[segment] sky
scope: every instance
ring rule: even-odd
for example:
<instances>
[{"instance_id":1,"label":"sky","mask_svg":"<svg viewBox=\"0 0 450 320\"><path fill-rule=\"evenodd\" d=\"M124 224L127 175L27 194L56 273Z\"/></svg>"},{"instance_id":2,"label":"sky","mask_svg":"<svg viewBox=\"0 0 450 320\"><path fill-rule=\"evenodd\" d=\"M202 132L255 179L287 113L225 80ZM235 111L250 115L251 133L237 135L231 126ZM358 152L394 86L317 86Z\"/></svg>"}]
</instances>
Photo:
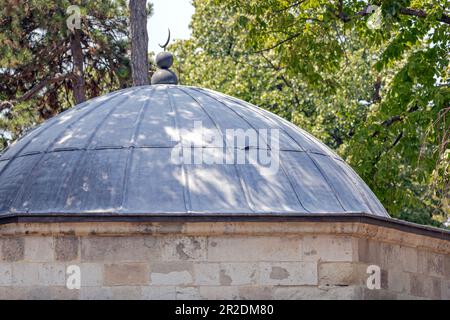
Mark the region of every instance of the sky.
<instances>
[{"instance_id":1,"label":"sky","mask_svg":"<svg viewBox=\"0 0 450 320\"><path fill-rule=\"evenodd\" d=\"M157 53L163 50L157 44L164 44L167 39L168 33L167 29L170 28L171 32L171 42L175 39L188 39L191 33L189 26L192 14L194 13L194 8L191 3L191 0L150 0L153 4L154 11L148 22L147 26L149 38L149 50Z\"/></svg>"}]
</instances>

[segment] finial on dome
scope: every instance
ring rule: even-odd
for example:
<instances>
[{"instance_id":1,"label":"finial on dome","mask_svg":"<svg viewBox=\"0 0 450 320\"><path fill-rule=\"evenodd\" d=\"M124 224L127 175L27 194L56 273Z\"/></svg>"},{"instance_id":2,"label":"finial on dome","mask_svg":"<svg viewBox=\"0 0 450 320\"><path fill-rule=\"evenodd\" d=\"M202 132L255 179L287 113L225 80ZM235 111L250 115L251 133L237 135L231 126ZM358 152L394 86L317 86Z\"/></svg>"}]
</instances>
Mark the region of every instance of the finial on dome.
<instances>
[{"instance_id":1,"label":"finial on dome","mask_svg":"<svg viewBox=\"0 0 450 320\"><path fill-rule=\"evenodd\" d=\"M158 84L178 84L178 79L175 73L169 69L173 63L173 55L169 52L166 51L166 47L170 41L170 28L169 30L168 39L164 45L158 45L165 50L157 54L156 59L155 59L158 69L153 75L151 79L151 85Z\"/></svg>"},{"instance_id":2,"label":"finial on dome","mask_svg":"<svg viewBox=\"0 0 450 320\"><path fill-rule=\"evenodd\" d=\"M157 44L165 51L166 51L166 47L167 47L170 41L171 33L170 34L170 29L168 29L168 37L166 43L163 45Z\"/></svg>"}]
</instances>

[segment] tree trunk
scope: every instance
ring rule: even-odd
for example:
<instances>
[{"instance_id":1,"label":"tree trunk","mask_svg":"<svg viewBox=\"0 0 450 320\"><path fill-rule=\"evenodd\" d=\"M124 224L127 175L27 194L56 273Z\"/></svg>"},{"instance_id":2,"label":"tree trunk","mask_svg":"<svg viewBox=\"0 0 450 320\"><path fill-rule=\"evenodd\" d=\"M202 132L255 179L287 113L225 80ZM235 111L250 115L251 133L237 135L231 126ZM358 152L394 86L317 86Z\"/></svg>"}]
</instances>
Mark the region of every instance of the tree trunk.
<instances>
[{"instance_id":1,"label":"tree trunk","mask_svg":"<svg viewBox=\"0 0 450 320\"><path fill-rule=\"evenodd\" d=\"M148 73L149 69L148 56L148 45L147 22L146 0L130 0L129 5L130 12L131 40L131 64L133 84L134 86L147 85L149 84Z\"/></svg>"},{"instance_id":2,"label":"tree trunk","mask_svg":"<svg viewBox=\"0 0 450 320\"><path fill-rule=\"evenodd\" d=\"M73 92L76 103L77 104L84 102L86 99L86 91L84 78L83 65L83 54L81 44L81 30L75 29L70 39L70 44L73 62L73 73L75 76L73 88Z\"/></svg>"}]
</instances>

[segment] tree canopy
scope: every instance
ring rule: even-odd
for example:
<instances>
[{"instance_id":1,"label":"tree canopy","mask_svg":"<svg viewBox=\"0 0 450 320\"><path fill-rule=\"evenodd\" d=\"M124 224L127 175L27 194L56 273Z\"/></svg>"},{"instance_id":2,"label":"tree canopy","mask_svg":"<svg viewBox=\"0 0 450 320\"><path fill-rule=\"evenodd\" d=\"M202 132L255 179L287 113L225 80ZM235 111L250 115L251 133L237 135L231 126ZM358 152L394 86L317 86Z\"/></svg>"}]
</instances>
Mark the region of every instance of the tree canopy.
<instances>
[{"instance_id":1,"label":"tree canopy","mask_svg":"<svg viewBox=\"0 0 450 320\"><path fill-rule=\"evenodd\" d=\"M9 0L0 0L0 141L4 146L37 123L49 118L83 100L129 85L130 73L128 53L128 15L125 1L74 1L60 0L56 1L38 0L17 1ZM71 13L65 11L73 4L79 5L81 18L80 29L73 33L68 29L66 21ZM75 86L82 86L80 93L81 97L76 97ZM79 51L77 58L74 52L74 43Z\"/></svg>"}]
</instances>

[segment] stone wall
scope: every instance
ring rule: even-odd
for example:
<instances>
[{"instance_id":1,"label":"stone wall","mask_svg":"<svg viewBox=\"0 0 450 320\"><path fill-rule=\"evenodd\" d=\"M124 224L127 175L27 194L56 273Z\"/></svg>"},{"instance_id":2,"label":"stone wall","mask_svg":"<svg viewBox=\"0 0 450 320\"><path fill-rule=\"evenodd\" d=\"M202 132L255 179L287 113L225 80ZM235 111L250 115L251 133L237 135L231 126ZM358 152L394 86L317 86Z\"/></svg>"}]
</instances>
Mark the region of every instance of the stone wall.
<instances>
[{"instance_id":1,"label":"stone wall","mask_svg":"<svg viewBox=\"0 0 450 320\"><path fill-rule=\"evenodd\" d=\"M47 223L11 224L0 226L0 299L11 299L223 299L406 299L413 298L450 299L450 241L362 223L275 223L219 223ZM366 285L368 265L378 265L381 269L381 289L369 290ZM79 266L81 273L81 288L69 290L66 286L69 265Z\"/></svg>"}]
</instances>

